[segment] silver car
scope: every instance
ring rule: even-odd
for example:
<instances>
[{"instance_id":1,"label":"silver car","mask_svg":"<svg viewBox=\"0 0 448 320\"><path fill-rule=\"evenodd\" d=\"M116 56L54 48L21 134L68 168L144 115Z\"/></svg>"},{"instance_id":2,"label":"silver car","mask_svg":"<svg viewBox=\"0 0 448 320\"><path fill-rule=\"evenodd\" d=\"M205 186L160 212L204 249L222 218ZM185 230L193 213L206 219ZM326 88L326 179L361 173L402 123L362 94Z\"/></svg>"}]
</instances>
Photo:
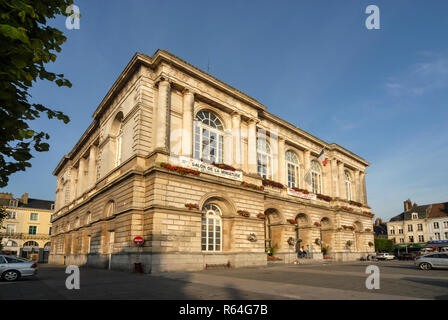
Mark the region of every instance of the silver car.
<instances>
[{"instance_id":1,"label":"silver car","mask_svg":"<svg viewBox=\"0 0 448 320\"><path fill-rule=\"evenodd\" d=\"M17 258L12 256L6 255L0 255L0 278L7 281L13 281L17 280L21 277L32 276L37 274L37 263L35 262Z\"/></svg>"},{"instance_id":2,"label":"silver car","mask_svg":"<svg viewBox=\"0 0 448 320\"><path fill-rule=\"evenodd\" d=\"M434 253L432 254L428 254L420 256L418 256L415 260L415 265L419 267L420 269L425 270L429 270L435 268L448 268L448 253Z\"/></svg>"}]
</instances>

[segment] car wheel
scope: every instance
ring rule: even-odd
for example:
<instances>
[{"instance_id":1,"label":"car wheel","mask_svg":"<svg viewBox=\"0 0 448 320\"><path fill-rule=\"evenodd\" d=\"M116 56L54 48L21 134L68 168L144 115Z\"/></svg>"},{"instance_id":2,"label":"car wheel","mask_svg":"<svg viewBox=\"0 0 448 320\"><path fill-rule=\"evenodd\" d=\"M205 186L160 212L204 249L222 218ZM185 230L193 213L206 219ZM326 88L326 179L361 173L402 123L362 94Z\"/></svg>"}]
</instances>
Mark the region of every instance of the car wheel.
<instances>
[{"instance_id":1,"label":"car wheel","mask_svg":"<svg viewBox=\"0 0 448 320\"><path fill-rule=\"evenodd\" d=\"M428 270L432 269L432 268L431 264L427 263L421 263L419 266L420 269L423 270Z\"/></svg>"},{"instance_id":2,"label":"car wheel","mask_svg":"<svg viewBox=\"0 0 448 320\"><path fill-rule=\"evenodd\" d=\"M9 281L13 281L18 280L20 276L19 272L18 272L14 270L9 270L5 272L4 272L2 276L4 280Z\"/></svg>"}]
</instances>

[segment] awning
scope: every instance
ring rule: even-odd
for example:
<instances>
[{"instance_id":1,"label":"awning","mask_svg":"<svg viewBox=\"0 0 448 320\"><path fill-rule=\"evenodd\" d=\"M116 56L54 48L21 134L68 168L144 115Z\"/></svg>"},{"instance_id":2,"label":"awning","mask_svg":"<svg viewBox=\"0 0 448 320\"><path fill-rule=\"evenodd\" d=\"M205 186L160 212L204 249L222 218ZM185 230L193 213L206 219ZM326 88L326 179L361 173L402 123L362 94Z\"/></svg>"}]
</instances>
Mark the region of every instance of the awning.
<instances>
[{"instance_id":1,"label":"awning","mask_svg":"<svg viewBox=\"0 0 448 320\"><path fill-rule=\"evenodd\" d=\"M399 245L394 245L394 249L407 249L405 248L412 249L419 249L425 247L426 247L424 243L419 243L421 244L415 244Z\"/></svg>"}]
</instances>

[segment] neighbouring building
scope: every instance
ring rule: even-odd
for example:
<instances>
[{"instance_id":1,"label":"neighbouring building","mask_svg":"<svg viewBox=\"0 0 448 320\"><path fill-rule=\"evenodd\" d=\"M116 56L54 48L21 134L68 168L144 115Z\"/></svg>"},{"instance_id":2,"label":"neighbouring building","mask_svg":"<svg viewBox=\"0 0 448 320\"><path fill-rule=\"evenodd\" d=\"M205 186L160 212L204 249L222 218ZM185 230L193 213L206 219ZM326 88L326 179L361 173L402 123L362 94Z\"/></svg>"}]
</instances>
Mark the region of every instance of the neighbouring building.
<instances>
[{"instance_id":1,"label":"neighbouring building","mask_svg":"<svg viewBox=\"0 0 448 320\"><path fill-rule=\"evenodd\" d=\"M404 202L404 212L390 219L387 224L388 238L393 240L397 249L411 249L418 250L427 247L448 246L448 203L441 203L422 205L412 204L412 201L409 199ZM434 244L435 241L440 241L440 244Z\"/></svg>"},{"instance_id":2,"label":"neighbouring building","mask_svg":"<svg viewBox=\"0 0 448 320\"><path fill-rule=\"evenodd\" d=\"M3 228L0 232L0 237L2 237L3 252L20 257L26 258L41 262L47 262L49 254L51 239L52 225L50 220L54 210L54 201L29 198L28 193L23 194L20 198L14 198L11 193L0 193L0 206L4 207L7 212L7 216L2 224Z\"/></svg>"},{"instance_id":3,"label":"neighbouring building","mask_svg":"<svg viewBox=\"0 0 448 320\"><path fill-rule=\"evenodd\" d=\"M141 262L145 272L180 270L199 270L211 265L229 264L233 267L267 264L267 250L274 248L276 257L288 261L298 242L316 259L322 259L322 247L329 248L328 255L337 260L354 260L374 251L373 215L368 205L365 178L368 161L335 143L328 143L275 116L256 100L164 50L158 50L154 56L136 53L93 114L93 121L71 151L62 159L53 172L57 180L51 262L133 270L135 261ZM137 247L132 240L141 235L145 241L142 247ZM323 148L325 156L317 159Z\"/></svg>"},{"instance_id":4,"label":"neighbouring building","mask_svg":"<svg viewBox=\"0 0 448 320\"><path fill-rule=\"evenodd\" d=\"M374 230L375 238L382 238L387 239L388 237L387 228L387 224L385 223L383 223L382 219L378 218L375 221L373 228Z\"/></svg>"}]
</instances>

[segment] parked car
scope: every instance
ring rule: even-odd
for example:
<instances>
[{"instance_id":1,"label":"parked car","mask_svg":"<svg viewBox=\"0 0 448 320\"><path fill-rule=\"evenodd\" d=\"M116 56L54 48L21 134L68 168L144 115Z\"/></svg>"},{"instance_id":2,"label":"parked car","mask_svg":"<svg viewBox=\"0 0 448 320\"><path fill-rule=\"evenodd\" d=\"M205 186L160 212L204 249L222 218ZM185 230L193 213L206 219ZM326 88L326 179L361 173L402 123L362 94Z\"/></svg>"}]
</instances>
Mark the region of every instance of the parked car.
<instances>
[{"instance_id":1,"label":"parked car","mask_svg":"<svg viewBox=\"0 0 448 320\"><path fill-rule=\"evenodd\" d=\"M395 256L393 254L389 253L377 253L376 258L376 259L381 260L391 260L395 259Z\"/></svg>"},{"instance_id":2,"label":"parked car","mask_svg":"<svg viewBox=\"0 0 448 320\"><path fill-rule=\"evenodd\" d=\"M420 256L415 259L415 265L419 267L419 268L423 270L427 270L439 268L448 268L448 253L431 253L433 254L428 254Z\"/></svg>"},{"instance_id":3,"label":"parked car","mask_svg":"<svg viewBox=\"0 0 448 320\"><path fill-rule=\"evenodd\" d=\"M7 255L0 255L0 278L7 281L13 281L17 280L22 277L37 275L37 263L33 261L26 260Z\"/></svg>"}]
</instances>

